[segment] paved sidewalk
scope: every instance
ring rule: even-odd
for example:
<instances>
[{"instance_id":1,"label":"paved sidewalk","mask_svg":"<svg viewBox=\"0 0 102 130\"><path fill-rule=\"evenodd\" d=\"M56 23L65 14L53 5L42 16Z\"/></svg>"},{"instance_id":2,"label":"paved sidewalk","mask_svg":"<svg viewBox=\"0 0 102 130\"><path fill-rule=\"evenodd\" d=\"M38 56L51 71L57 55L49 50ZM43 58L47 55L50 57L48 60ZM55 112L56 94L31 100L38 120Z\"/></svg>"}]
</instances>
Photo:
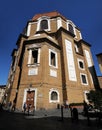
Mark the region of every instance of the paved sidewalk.
<instances>
[{"instance_id":1,"label":"paved sidewalk","mask_svg":"<svg viewBox=\"0 0 102 130\"><path fill-rule=\"evenodd\" d=\"M63 119L62 121L61 109L55 109L51 110L43 110L35 111L34 115L33 116L31 112L29 116L27 115L25 115L25 118L28 120L37 120L39 119L39 122L42 127L42 125L43 123L43 126L45 126L44 129L48 124L52 129L57 130L57 129L60 130L68 130L66 129L73 130L77 129L80 130L102 130L102 125L98 125L96 119L97 118L90 118L90 124L88 124L88 122L87 117L84 117L83 115L83 111L82 109L78 109L79 119L79 121L78 122L74 121L76 122L72 122L70 109L63 109ZM44 122L48 123L45 125ZM40 120L41 120L43 121L40 122ZM47 126L48 128L49 130L49 127Z\"/></svg>"},{"instance_id":2,"label":"paved sidewalk","mask_svg":"<svg viewBox=\"0 0 102 130\"><path fill-rule=\"evenodd\" d=\"M61 109L53 109L51 110L38 110L33 113L34 112L29 113L29 117L28 114L26 111L25 117L28 119L33 118L38 118L51 117L62 117L62 113ZM63 112L63 118L71 118L71 114L70 109L65 109L64 107ZM82 109L78 109L79 117L79 119L85 119L87 118L82 115Z\"/></svg>"},{"instance_id":3,"label":"paved sidewalk","mask_svg":"<svg viewBox=\"0 0 102 130\"><path fill-rule=\"evenodd\" d=\"M74 129L81 130L102 130L102 124L101 125L97 125L97 122L95 118L91 119L91 121L90 125L88 125L87 118L82 115L82 109L78 109L79 115L79 120L77 123L76 121L72 122L71 118L71 114L69 109L63 109L63 119L62 121L61 113L61 109L55 109L51 110L43 110L35 111L34 116L33 113L30 113L28 117L28 113L24 114L23 112L19 111L12 112L4 111L0 112L0 130L4 130L8 129L13 130L46 130L76 130ZM101 122L102 123L102 119Z\"/></svg>"}]
</instances>

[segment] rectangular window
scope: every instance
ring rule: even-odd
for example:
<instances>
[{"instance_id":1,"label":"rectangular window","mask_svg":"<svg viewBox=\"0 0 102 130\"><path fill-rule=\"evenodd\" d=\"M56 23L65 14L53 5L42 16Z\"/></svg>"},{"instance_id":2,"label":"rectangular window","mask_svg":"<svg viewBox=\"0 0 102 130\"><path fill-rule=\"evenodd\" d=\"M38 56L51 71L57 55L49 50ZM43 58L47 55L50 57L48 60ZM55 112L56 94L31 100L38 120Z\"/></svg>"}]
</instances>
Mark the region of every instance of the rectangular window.
<instances>
[{"instance_id":1,"label":"rectangular window","mask_svg":"<svg viewBox=\"0 0 102 130\"><path fill-rule=\"evenodd\" d=\"M85 75L81 75L82 77L82 81L85 85L87 83L86 78L86 76Z\"/></svg>"},{"instance_id":2,"label":"rectangular window","mask_svg":"<svg viewBox=\"0 0 102 130\"><path fill-rule=\"evenodd\" d=\"M84 61L82 59L78 59L78 65L80 69L85 69L84 66Z\"/></svg>"},{"instance_id":3,"label":"rectangular window","mask_svg":"<svg viewBox=\"0 0 102 130\"><path fill-rule=\"evenodd\" d=\"M28 63L28 65L31 65L29 66L34 65L41 63L40 62L40 49L36 49L32 48L34 49L29 49Z\"/></svg>"},{"instance_id":4,"label":"rectangular window","mask_svg":"<svg viewBox=\"0 0 102 130\"><path fill-rule=\"evenodd\" d=\"M51 52L51 65L56 66L56 60L55 53Z\"/></svg>"},{"instance_id":5,"label":"rectangular window","mask_svg":"<svg viewBox=\"0 0 102 130\"><path fill-rule=\"evenodd\" d=\"M57 68L57 53L52 50L49 49L49 65Z\"/></svg>"},{"instance_id":6,"label":"rectangular window","mask_svg":"<svg viewBox=\"0 0 102 130\"><path fill-rule=\"evenodd\" d=\"M36 64L38 60L38 50L32 50L32 57L31 62L32 64Z\"/></svg>"},{"instance_id":7,"label":"rectangular window","mask_svg":"<svg viewBox=\"0 0 102 130\"><path fill-rule=\"evenodd\" d=\"M79 64L81 69L82 68L83 69L84 68L83 64L84 63L80 61Z\"/></svg>"},{"instance_id":8,"label":"rectangular window","mask_svg":"<svg viewBox=\"0 0 102 130\"><path fill-rule=\"evenodd\" d=\"M82 84L87 85L88 85L87 77L86 74L81 74L81 80Z\"/></svg>"}]
</instances>

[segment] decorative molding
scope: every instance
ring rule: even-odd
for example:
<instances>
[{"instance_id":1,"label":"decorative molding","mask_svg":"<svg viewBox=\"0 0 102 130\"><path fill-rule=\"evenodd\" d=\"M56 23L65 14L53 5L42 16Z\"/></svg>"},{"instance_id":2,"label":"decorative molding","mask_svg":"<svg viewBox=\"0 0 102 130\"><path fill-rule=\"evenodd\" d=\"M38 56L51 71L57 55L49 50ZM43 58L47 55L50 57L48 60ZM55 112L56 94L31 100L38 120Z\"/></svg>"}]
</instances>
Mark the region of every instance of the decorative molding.
<instances>
[{"instance_id":1,"label":"decorative molding","mask_svg":"<svg viewBox=\"0 0 102 130\"><path fill-rule=\"evenodd\" d=\"M57 71L55 70L50 69L50 76L55 77L57 77Z\"/></svg>"},{"instance_id":2,"label":"decorative molding","mask_svg":"<svg viewBox=\"0 0 102 130\"><path fill-rule=\"evenodd\" d=\"M67 59L67 64L68 70L69 80L73 81L77 81L76 74L75 66L73 53L72 46L72 44L69 40L65 39L66 55Z\"/></svg>"},{"instance_id":3,"label":"decorative molding","mask_svg":"<svg viewBox=\"0 0 102 130\"><path fill-rule=\"evenodd\" d=\"M28 75L38 75L38 68L29 68L28 73Z\"/></svg>"}]
</instances>

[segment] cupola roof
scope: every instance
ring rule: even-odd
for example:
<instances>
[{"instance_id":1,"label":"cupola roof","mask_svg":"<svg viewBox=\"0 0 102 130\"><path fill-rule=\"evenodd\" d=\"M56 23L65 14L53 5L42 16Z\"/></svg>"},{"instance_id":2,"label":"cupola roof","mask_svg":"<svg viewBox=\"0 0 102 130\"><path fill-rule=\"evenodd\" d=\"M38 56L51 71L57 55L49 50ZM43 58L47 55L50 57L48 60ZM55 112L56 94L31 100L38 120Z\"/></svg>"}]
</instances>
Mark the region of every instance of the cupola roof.
<instances>
[{"instance_id":1,"label":"cupola roof","mask_svg":"<svg viewBox=\"0 0 102 130\"><path fill-rule=\"evenodd\" d=\"M44 13L35 15L32 19L32 21L36 21L38 19L43 16L52 17L50 18L55 17L60 17L64 19L65 20L67 19L59 13L60 12L54 11L52 12Z\"/></svg>"}]
</instances>

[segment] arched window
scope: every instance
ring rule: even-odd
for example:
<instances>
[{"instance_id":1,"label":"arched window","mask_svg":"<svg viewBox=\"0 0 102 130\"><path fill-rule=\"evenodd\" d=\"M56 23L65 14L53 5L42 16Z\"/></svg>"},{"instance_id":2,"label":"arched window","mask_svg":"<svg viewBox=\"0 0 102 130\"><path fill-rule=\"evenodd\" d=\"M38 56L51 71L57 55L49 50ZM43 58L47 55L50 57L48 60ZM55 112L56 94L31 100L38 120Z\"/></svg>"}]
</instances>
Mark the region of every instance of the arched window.
<instances>
[{"instance_id":1,"label":"arched window","mask_svg":"<svg viewBox=\"0 0 102 130\"><path fill-rule=\"evenodd\" d=\"M43 19L40 23L40 30L48 29L48 21L44 19L44 21Z\"/></svg>"},{"instance_id":2,"label":"arched window","mask_svg":"<svg viewBox=\"0 0 102 130\"><path fill-rule=\"evenodd\" d=\"M50 31L51 30L50 23L50 18L46 16L41 16L43 17L38 18L37 27L37 31L43 31L41 30Z\"/></svg>"},{"instance_id":3,"label":"arched window","mask_svg":"<svg viewBox=\"0 0 102 130\"><path fill-rule=\"evenodd\" d=\"M74 30L72 25L71 24L67 25L69 26L69 33L70 31L73 35L74 34Z\"/></svg>"},{"instance_id":4,"label":"arched window","mask_svg":"<svg viewBox=\"0 0 102 130\"><path fill-rule=\"evenodd\" d=\"M57 90L51 89L49 93L49 102L51 103L52 102L57 103L55 102L59 102L59 92Z\"/></svg>"},{"instance_id":5,"label":"arched window","mask_svg":"<svg viewBox=\"0 0 102 130\"><path fill-rule=\"evenodd\" d=\"M52 90L51 96L51 100L58 100L58 96L57 92L53 91Z\"/></svg>"}]
</instances>

